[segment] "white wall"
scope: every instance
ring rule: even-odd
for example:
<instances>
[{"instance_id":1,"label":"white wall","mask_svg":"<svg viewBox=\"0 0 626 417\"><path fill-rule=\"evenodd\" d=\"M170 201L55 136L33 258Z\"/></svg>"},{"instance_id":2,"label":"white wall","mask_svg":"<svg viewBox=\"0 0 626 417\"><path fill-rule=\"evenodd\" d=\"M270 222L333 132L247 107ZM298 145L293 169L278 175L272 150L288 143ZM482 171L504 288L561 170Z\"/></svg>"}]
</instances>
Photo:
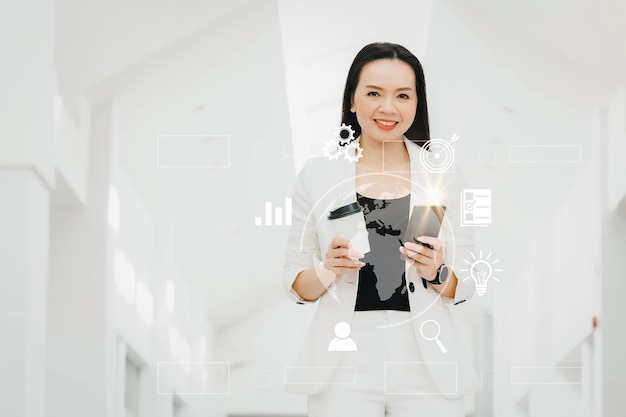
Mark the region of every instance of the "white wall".
<instances>
[{"instance_id":1,"label":"white wall","mask_svg":"<svg viewBox=\"0 0 626 417\"><path fill-rule=\"evenodd\" d=\"M57 95L54 101L54 158L56 178L55 187L53 194L53 203L85 203L87 190L89 159L89 105L83 97L80 101L79 111L82 117L75 119L71 114L61 96Z\"/></svg>"},{"instance_id":2,"label":"white wall","mask_svg":"<svg viewBox=\"0 0 626 417\"><path fill-rule=\"evenodd\" d=\"M143 365L143 376L141 391L141 416L172 417L172 405L174 392L191 415L221 415L221 410L212 400L210 382L206 378L217 378L218 374L203 374L209 368L203 363L216 361L212 328L207 319L207 304L205 299L191 290L180 273L174 257L175 245L171 225L166 219L155 221L139 199L121 166L117 166L112 184L118 192L120 201L120 232L111 238L111 249L123 251L136 271L136 285L144 284L152 297L153 322L148 325L140 313L141 303L136 291L134 301L130 302L117 290L112 307L115 314L115 330L119 339L138 355ZM168 287L174 289L173 305L169 299ZM116 277L112 274L109 279L114 281ZM179 336L173 338L172 331Z\"/></svg>"},{"instance_id":3,"label":"white wall","mask_svg":"<svg viewBox=\"0 0 626 417\"><path fill-rule=\"evenodd\" d=\"M624 345L623 319L626 315L622 296L626 290L623 280L619 278L623 273L622 261L626 248L626 176L618 174L623 171L624 143L626 143L626 100L623 86L600 119L604 121L603 151L604 173L606 177L606 187L603 187L603 206L607 209L602 226L601 267L602 279L601 294L599 298L598 331L594 341L596 346L595 357L597 368L595 377L599 386L594 393L598 415L612 417L620 415L626 406L626 400L623 394L625 387L623 375L626 371L626 367L621 359L622 353L619 347Z\"/></svg>"},{"instance_id":4,"label":"white wall","mask_svg":"<svg viewBox=\"0 0 626 417\"><path fill-rule=\"evenodd\" d=\"M119 117L114 104L105 104L96 108L91 131L92 148L89 163L90 172L86 202L58 203L52 209L51 258L51 279L49 295L49 358L47 407L49 415L72 415L70 410L83 414L96 407L102 416L116 416L123 412L124 365L128 351L141 367L140 416L172 416L172 392L206 392L207 388L197 367L185 372L182 365L179 380L168 380L162 376L158 389L158 362L207 362L213 359L212 332L207 320L206 300L192 293L178 272L173 255L173 236L165 218L156 222L143 206L120 164L117 145ZM179 398L195 416L212 412L220 416L220 410L209 403L208 396L183 396ZM168 280L174 285L176 298L173 310L168 309L166 292ZM121 273L117 262L119 252L123 254L132 273ZM174 345L170 340L170 330L175 327L179 336ZM111 211L117 212L119 216L110 216Z\"/></svg>"},{"instance_id":5,"label":"white wall","mask_svg":"<svg viewBox=\"0 0 626 417\"><path fill-rule=\"evenodd\" d=\"M4 40L0 50L2 61L0 76L0 88L3 92L3 98L0 102L0 112L3 116L0 122L3 139L0 143L0 164L7 167L32 166L50 187L54 185L54 159L50 157L55 146L52 139L54 123L52 109L54 97L57 91L56 70L54 66L54 1L39 0L29 4L5 3L0 6L0 25L5 28ZM39 12L35 14L32 12L34 8Z\"/></svg>"},{"instance_id":6,"label":"white wall","mask_svg":"<svg viewBox=\"0 0 626 417\"><path fill-rule=\"evenodd\" d=\"M510 384L511 366L561 366L563 358L591 332L591 321L598 308L593 294L599 289L589 282L598 279L601 210L600 205L601 163L600 149L593 140L593 106L605 104L612 85L562 55L510 29L506 16L488 15L475 8L451 1L434 4L426 58L426 75L431 115L431 130L435 137L449 138L454 132L461 136L456 148L457 159L464 169L471 187L491 188L493 193L493 224L487 228L477 230L477 248L492 252L500 261L501 281L490 284L488 296L492 305L494 328L493 365L499 381L493 389L495 401L494 415L543 415L555 404L571 396L564 390L526 397L530 386ZM509 163L509 145L547 145L581 145L583 157L581 163ZM495 162L482 161L481 150L495 153ZM519 400L531 408L512 411ZM562 408L562 415L570 415Z\"/></svg>"},{"instance_id":7,"label":"white wall","mask_svg":"<svg viewBox=\"0 0 626 417\"><path fill-rule=\"evenodd\" d=\"M0 6L0 24L3 28L0 50L0 132L0 287L0 348L2 354L0 364L0 415L44 416L45 410L44 402L47 388L45 373L47 363L46 318L48 269L50 188L54 185L54 160L51 156L53 145L51 133L54 127L51 107L56 90L53 53L54 2L42 0L27 4L3 2Z\"/></svg>"},{"instance_id":8,"label":"white wall","mask_svg":"<svg viewBox=\"0 0 626 417\"><path fill-rule=\"evenodd\" d=\"M611 101L605 108L605 114L607 126L605 126L605 131L607 142L607 156L606 160L607 168L605 180L606 180L606 191L607 205L606 209L611 210L615 209L618 203L626 193L626 164L624 164L623 158L626 153L626 88L622 85L616 91Z\"/></svg>"}]
</instances>

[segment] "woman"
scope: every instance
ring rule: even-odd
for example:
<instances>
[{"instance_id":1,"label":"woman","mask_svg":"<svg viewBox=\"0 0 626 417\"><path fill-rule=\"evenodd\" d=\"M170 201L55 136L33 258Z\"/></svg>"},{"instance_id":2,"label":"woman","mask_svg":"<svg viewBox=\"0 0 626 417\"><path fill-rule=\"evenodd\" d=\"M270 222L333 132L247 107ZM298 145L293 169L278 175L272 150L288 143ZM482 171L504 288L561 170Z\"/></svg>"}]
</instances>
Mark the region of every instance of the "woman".
<instances>
[{"instance_id":1,"label":"woman","mask_svg":"<svg viewBox=\"0 0 626 417\"><path fill-rule=\"evenodd\" d=\"M290 230L285 268L286 289L301 303L318 303L295 367L286 369L285 382L288 390L308 394L309 416L447 416L464 416L463 396L475 392L480 385L452 321L449 308L468 299L475 292L471 280L459 280L459 274L472 246L472 236L458 226L458 209L462 185L457 174L429 172L423 143L430 139L423 69L417 58L402 46L389 43L375 43L366 46L356 55L348 74L343 101L342 123L352 126L363 155L356 163L315 157L307 162L296 182L293 195L293 224ZM362 205L371 249L366 255L354 250L346 236L336 236L328 212L355 201ZM412 206L432 202L448 206L440 238L421 236L417 242L402 242ZM349 349L334 349L345 341Z\"/></svg>"}]
</instances>

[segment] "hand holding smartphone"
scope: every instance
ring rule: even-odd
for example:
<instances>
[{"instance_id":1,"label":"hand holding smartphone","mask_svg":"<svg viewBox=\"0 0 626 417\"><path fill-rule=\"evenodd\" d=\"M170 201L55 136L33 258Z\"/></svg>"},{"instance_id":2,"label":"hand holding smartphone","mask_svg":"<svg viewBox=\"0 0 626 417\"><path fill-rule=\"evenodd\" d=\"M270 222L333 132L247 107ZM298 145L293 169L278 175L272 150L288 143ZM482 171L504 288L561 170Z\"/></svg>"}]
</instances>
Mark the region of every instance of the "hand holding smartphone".
<instances>
[{"instance_id":1,"label":"hand holding smartphone","mask_svg":"<svg viewBox=\"0 0 626 417\"><path fill-rule=\"evenodd\" d=\"M431 245L418 241L417 238L421 236L425 236L438 237L443 220L446 208L444 205L417 205L413 207L403 242L414 242L433 249ZM402 259L407 260L406 256L402 254Z\"/></svg>"}]
</instances>

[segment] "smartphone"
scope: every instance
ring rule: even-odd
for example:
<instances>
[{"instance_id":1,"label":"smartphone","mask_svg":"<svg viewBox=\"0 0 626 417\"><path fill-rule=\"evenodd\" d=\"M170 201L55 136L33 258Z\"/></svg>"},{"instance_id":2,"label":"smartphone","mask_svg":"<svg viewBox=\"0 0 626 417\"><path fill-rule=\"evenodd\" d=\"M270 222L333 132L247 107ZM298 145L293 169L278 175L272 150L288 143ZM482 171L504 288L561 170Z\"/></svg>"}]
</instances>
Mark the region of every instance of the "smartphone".
<instances>
[{"instance_id":1,"label":"smartphone","mask_svg":"<svg viewBox=\"0 0 626 417\"><path fill-rule=\"evenodd\" d=\"M443 220L446 208L444 205L417 205L413 207L403 242L414 242L423 245L432 249L431 245L417 241L417 237L424 236L438 237Z\"/></svg>"}]
</instances>

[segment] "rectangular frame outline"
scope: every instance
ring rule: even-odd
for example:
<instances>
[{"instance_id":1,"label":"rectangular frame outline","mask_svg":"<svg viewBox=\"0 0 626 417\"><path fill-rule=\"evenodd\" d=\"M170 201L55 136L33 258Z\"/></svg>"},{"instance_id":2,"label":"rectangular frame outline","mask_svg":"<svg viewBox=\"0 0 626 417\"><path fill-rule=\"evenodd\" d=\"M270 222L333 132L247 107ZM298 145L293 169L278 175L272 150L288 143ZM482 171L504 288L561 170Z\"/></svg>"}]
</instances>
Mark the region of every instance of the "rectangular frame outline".
<instances>
[{"instance_id":1,"label":"rectangular frame outline","mask_svg":"<svg viewBox=\"0 0 626 417\"><path fill-rule=\"evenodd\" d=\"M230 395L231 382L230 373L230 362L217 362L195 361L158 361L157 364L157 395L170 395L174 394L179 395ZM160 365L162 364L214 364L227 365L228 373L227 372L228 386L228 392L223 393L207 392L193 392L189 393L181 392L160 392Z\"/></svg>"},{"instance_id":2,"label":"rectangular frame outline","mask_svg":"<svg viewBox=\"0 0 626 417\"><path fill-rule=\"evenodd\" d=\"M584 367L556 367L544 366L542 367L511 367L510 372L511 385L582 385L584 378ZM517 382L513 382L513 369L552 369L556 370L563 369L581 369L581 381L572 383L566 382L525 382L521 383Z\"/></svg>"},{"instance_id":3,"label":"rectangular frame outline","mask_svg":"<svg viewBox=\"0 0 626 417\"><path fill-rule=\"evenodd\" d=\"M498 380L498 376L497 369L481 369L480 381L482 386L485 387L493 387L497 386ZM484 379L485 372L486 373L492 373L496 377L495 378L491 381L495 383L491 384L485 384Z\"/></svg>"},{"instance_id":4,"label":"rectangular frame outline","mask_svg":"<svg viewBox=\"0 0 626 417\"><path fill-rule=\"evenodd\" d=\"M440 394L449 395L457 395L458 391L458 362L384 362L385 366L385 370L384 379L385 395L442 395ZM453 364L455 371L455 392L444 392L422 393L389 393L387 390L387 364L426 364L424 365L433 364Z\"/></svg>"},{"instance_id":5,"label":"rectangular frame outline","mask_svg":"<svg viewBox=\"0 0 626 417\"><path fill-rule=\"evenodd\" d=\"M403 138L399 140L385 140L383 141L381 157L382 159L382 164L381 169L382 167L382 173L394 173L396 174L409 173L413 172L411 170L407 171L395 171L385 170L385 163L384 165L385 157L384 159L385 153L385 144L389 142L390 143L397 143L399 142L404 143L404 142ZM422 172L417 172L420 173L424 173Z\"/></svg>"},{"instance_id":6,"label":"rectangular frame outline","mask_svg":"<svg viewBox=\"0 0 626 417\"><path fill-rule=\"evenodd\" d=\"M509 145L508 159L510 163L578 163L582 162L582 145ZM541 147L564 148L575 148L575 147L579 149L579 160L576 161L572 160L557 160L553 161L547 160L543 161L537 160L511 160L511 149L515 147L520 148L528 147L537 148Z\"/></svg>"},{"instance_id":7,"label":"rectangular frame outline","mask_svg":"<svg viewBox=\"0 0 626 417\"><path fill-rule=\"evenodd\" d=\"M157 168L221 168L231 168L231 139L230 135L225 135L207 134L185 135L157 135ZM228 146L228 165L212 166L214 165L163 165L165 166L160 165L160 137L224 137L228 138L227 142Z\"/></svg>"},{"instance_id":8,"label":"rectangular frame outline","mask_svg":"<svg viewBox=\"0 0 626 417\"><path fill-rule=\"evenodd\" d=\"M332 385L352 385L356 384L356 367L283 367L283 385L321 385L325 384ZM311 382L289 383L285 380L286 375L286 371L289 369L343 369L352 370L354 373L354 382L350 383L332 382L323 382L325 383Z\"/></svg>"}]
</instances>

